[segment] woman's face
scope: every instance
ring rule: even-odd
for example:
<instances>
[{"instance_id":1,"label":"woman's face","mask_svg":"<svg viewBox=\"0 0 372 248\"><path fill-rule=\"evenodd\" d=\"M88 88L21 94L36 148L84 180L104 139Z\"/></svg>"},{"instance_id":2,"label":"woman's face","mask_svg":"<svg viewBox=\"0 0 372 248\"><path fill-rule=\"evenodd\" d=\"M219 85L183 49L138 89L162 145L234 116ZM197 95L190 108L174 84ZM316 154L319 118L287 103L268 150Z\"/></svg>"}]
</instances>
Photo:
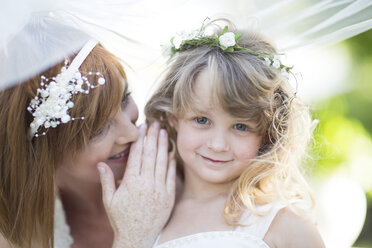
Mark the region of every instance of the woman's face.
<instances>
[{"instance_id":1,"label":"woman's face","mask_svg":"<svg viewBox=\"0 0 372 248\"><path fill-rule=\"evenodd\" d=\"M62 165L58 167L57 176L57 181L62 182L69 178L70 179L75 179L81 182L95 182L99 183L99 177L96 166L98 162L106 162L112 170L116 180L121 179L124 173L131 143L137 139L138 133L135 123L138 117L138 110L136 105L131 96L126 96L118 110L113 116L91 139L87 146L72 159L66 158Z\"/></svg>"}]
</instances>

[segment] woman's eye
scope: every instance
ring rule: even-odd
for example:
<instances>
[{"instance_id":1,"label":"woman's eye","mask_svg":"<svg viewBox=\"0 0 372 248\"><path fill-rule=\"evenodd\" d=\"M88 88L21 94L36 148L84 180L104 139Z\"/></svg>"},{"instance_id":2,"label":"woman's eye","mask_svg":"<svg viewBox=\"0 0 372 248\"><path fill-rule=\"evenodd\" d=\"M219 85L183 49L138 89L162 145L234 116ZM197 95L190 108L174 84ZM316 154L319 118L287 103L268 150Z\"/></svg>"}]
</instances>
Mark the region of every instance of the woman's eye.
<instances>
[{"instance_id":1,"label":"woman's eye","mask_svg":"<svg viewBox=\"0 0 372 248\"><path fill-rule=\"evenodd\" d=\"M128 92L124 94L122 99L121 106L122 109L126 109L125 108L128 104L130 100L130 98L131 92Z\"/></svg>"},{"instance_id":2,"label":"woman's eye","mask_svg":"<svg viewBox=\"0 0 372 248\"><path fill-rule=\"evenodd\" d=\"M234 129L238 130L239 131L247 131L248 129L247 125L240 123L234 125Z\"/></svg>"},{"instance_id":3,"label":"woman's eye","mask_svg":"<svg viewBox=\"0 0 372 248\"><path fill-rule=\"evenodd\" d=\"M196 123L204 125L207 124L209 124L209 122L208 118L204 117L197 117L194 119L196 122Z\"/></svg>"},{"instance_id":4,"label":"woman's eye","mask_svg":"<svg viewBox=\"0 0 372 248\"><path fill-rule=\"evenodd\" d=\"M100 136L105 133L107 132L110 127L111 123L111 121L110 121L107 123L101 128L90 136L90 140L94 139Z\"/></svg>"},{"instance_id":5,"label":"woman's eye","mask_svg":"<svg viewBox=\"0 0 372 248\"><path fill-rule=\"evenodd\" d=\"M105 127L103 127L97 131L93 134L92 134L90 138L91 140L98 137L99 136L104 132Z\"/></svg>"}]
</instances>

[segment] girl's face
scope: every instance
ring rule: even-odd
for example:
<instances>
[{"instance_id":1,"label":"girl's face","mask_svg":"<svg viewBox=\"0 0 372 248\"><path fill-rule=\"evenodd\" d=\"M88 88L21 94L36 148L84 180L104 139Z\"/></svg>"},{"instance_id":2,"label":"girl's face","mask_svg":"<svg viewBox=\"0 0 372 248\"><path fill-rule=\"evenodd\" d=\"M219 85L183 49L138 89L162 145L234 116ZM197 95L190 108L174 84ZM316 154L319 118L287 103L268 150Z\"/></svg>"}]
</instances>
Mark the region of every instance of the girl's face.
<instances>
[{"instance_id":1,"label":"girl's face","mask_svg":"<svg viewBox=\"0 0 372 248\"><path fill-rule=\"evenodd\" d=\"M138 133L135 123L138 117L138 110L136 105L132 98L129 95L124 97L120 107L117 112L91 139L87 147L77 154L74 159L66 159L62 165L58 167L58 176L63 178L61 181L71 177L88 182L99 182L99 177L96 166L98 162L106 162L112 170L116 180L121 179L124 173L131 143L137 139Z\"/></svg>"},{"instance_id":2,"label":"girl's face","mask_svg":"<svg viewBox=\"0 0 372 248\"><path fill-rule=\"evenodd\" d=\"M185 176L191 175L209 183L226 183L237 178L250 164L250 160L256 156L261 143L261 137L251 131L255 124L249 120L243 120L232 116L212 101L211 95L212 90L210 78L207 70L199 74L194 84L195 100L196 111L186 113L184 117L173 120L177 133L177 145L178 151L184 163Z\"/></svg>"}]
</instances>

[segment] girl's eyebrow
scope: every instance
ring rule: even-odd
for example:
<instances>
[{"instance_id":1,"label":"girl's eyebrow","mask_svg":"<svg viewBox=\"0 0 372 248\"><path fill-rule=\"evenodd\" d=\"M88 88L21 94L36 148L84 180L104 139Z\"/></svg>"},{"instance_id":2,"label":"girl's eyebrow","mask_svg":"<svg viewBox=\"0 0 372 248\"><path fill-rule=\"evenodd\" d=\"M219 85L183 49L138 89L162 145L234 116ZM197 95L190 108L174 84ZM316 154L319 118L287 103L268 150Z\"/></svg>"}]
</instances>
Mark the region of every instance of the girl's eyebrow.
<instances>
[{"instance_id":1,"label":"girl's eyebrow","mask_svg":"<svg viewBox=\"0 0 372 248\"><path fill-rule=\"evenodd\" d=\"M212 112L214 108L212 107L205 108L203 109L199 108L199 106L195 106L195 104L192 108L193 111L197 113L203 114L207 114L211 112L211 110Z\"/></svg>"},{"instance_id":2,"label":"girl's eyebrow","mask_svg":"<svg viewBox=\"0 0 372 248\"><path fill-rule=\"evenodd\" d=\"M254 123L253 122L253 121L248 119L240 118L233 117L235 121L240 122Z\"/></svg>"}]
</instances>

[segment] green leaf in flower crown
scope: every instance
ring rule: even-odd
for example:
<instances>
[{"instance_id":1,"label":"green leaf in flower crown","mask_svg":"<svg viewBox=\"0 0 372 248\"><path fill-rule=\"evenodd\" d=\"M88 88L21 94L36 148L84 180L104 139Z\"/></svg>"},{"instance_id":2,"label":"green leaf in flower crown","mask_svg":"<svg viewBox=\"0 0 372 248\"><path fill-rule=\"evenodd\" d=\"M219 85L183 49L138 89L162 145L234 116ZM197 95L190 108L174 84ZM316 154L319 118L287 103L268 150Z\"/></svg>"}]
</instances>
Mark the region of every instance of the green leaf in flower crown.
<instances>
[{"instance_id":1,"label":"green leaf in flower crown","mask_svg":"<svg viewBox=\"0 0 372 248\"><path fill-rule=\"evenodd\" d=\"M230 47L225 50L229 52L234 52L234 47Z\"/></svg>"},{"instance_id":2,"label":"green leaf in flower crown","mask_svg":"<svg viewBox=\"0 0 372 248\"><path fill-rule=\"evenodd\" d=\"M218 45L218 47L224 51L227 49L227 48L221 45Z\"/></svg>"},{"instance_id":3,"label":"green leaf in flower crown","mask_svg":"<svg viewBox=\"0 0 372 248\"><path fill-rule=\"evenodd\" d=\"M225 34L228 30L228 26L225 26L221 34L221 35Z\"/></svg>"},{"instance_id":4,"label":"green leaf in flower crown","mask_svg":"<svg viewBox=\"0 0 372 248\"><path fill-rule=\"evenodd\" d=\"M235 40L238 41L240 39L242 35L238 33L236 33L235 36Z\"/></svg>"}]
</instances>

